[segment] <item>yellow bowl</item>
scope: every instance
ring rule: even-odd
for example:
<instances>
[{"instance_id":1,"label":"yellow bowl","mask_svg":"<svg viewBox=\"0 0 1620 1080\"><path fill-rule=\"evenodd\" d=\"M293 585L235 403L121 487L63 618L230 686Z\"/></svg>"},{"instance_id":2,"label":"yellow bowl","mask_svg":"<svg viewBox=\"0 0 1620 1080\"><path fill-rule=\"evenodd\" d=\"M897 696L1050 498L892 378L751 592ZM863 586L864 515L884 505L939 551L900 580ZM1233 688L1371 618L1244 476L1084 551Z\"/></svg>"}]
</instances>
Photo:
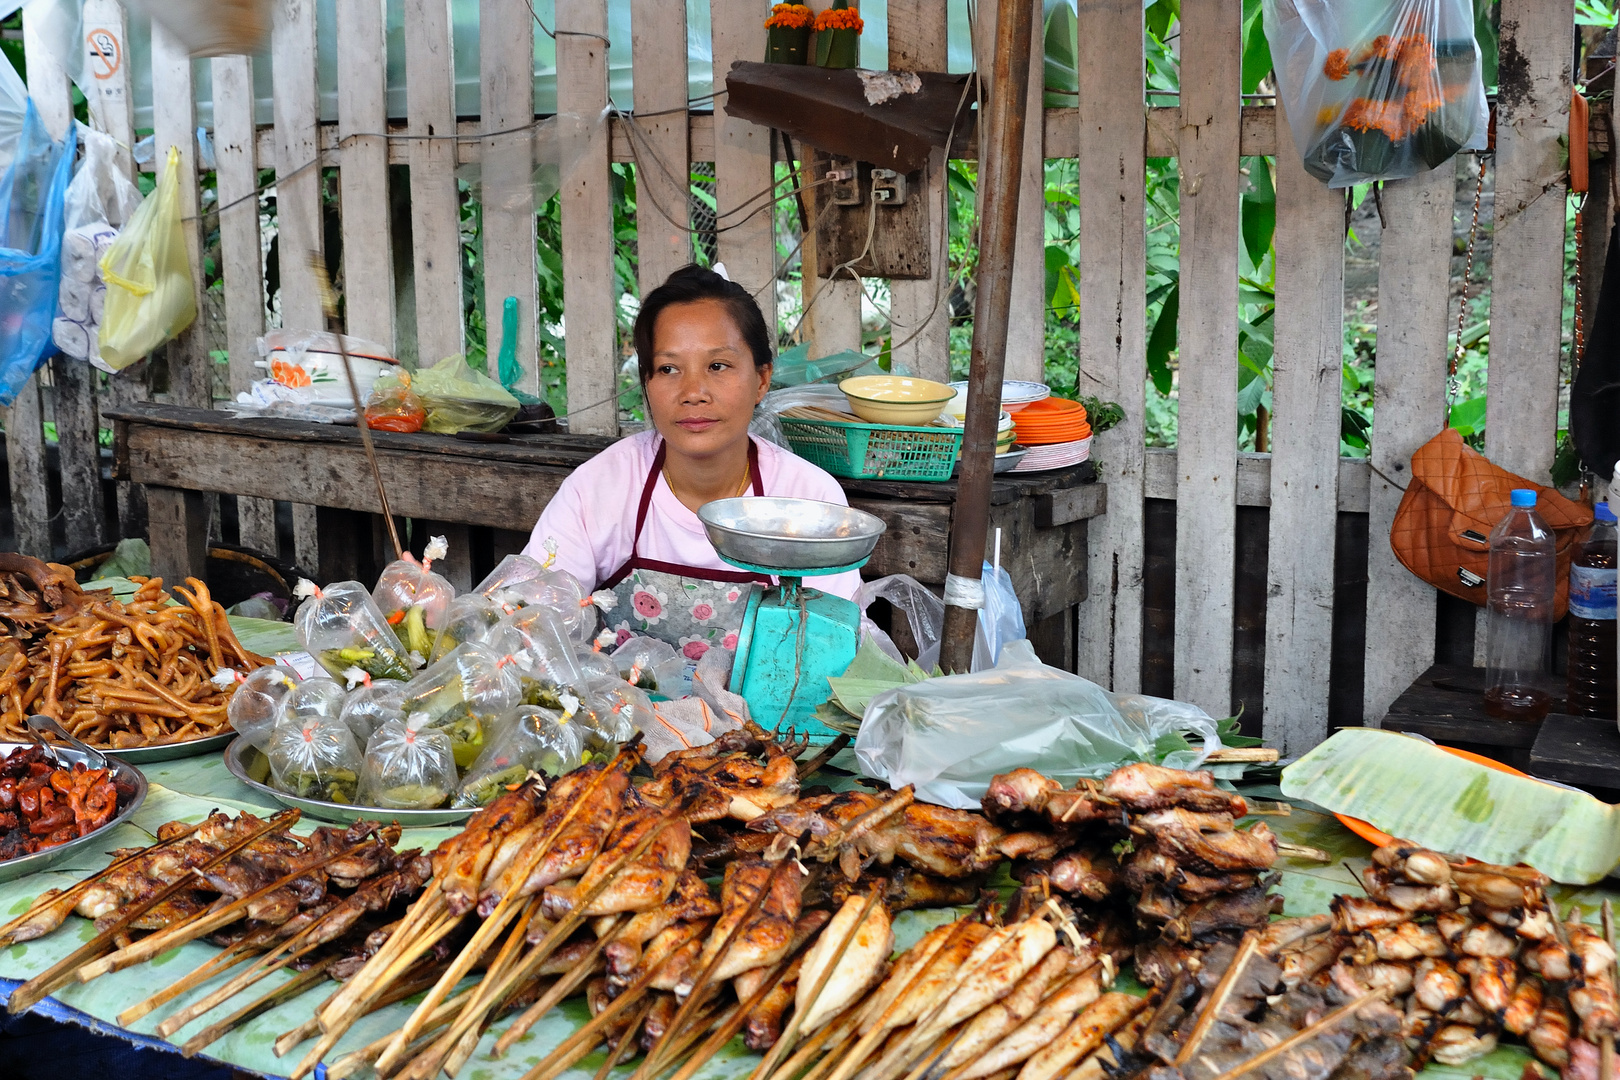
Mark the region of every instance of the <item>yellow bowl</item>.
<instances>
[{"instance_id":1,"label":"yellow bowl","mask_svg":"<svg viewBox=\"0 0 1620 1080\"><path fill-rule=\"evenodd\" d=\"M860 376L841 381L838 388L845 393L851 409L858 417L870 423L910 426L925 426L936 420L955 392L944 384L928 380L899 376Z\"/></svg>"}]
</instances>

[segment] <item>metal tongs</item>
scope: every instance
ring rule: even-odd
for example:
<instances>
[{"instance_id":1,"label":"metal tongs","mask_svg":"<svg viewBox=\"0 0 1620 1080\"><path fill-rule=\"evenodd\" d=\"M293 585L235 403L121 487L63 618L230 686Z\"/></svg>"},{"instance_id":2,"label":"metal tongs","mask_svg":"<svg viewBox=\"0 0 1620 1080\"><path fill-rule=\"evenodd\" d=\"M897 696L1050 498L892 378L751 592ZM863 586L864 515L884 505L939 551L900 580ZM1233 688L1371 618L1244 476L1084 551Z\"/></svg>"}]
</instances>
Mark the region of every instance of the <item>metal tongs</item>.
<instances>
[{"instance_id":1,"label":"metal tongs","mask_svg":"<svg viewBox=\"0 0 1620 1080\"><path fill-rule=\"evenodd\" d=\"M47 715L35 714L27 716L26 723L34 737L33 741L44 748L54 764L63 768L69 768L71 763L63 761L57 754L57 746L38 737L37 733L45 732L57 737L73 749L85 755L92 767L100 769L111 769L111 762L101 751L79 740L68 732L59 722Z\"/></svg>"}]
</instances>

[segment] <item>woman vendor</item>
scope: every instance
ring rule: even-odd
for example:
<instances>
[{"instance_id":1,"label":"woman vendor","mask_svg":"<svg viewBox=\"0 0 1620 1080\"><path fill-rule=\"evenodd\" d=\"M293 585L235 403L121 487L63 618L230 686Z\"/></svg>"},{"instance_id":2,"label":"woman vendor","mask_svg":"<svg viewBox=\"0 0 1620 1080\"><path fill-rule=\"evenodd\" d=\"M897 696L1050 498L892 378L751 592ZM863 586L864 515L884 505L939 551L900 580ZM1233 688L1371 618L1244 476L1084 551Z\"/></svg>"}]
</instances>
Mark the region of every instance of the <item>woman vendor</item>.
<instances>
[{"instance_id":1,"label":"woman vendor","mask_svg":"<svg viewBox=\"0 0 1620 1080\"><path fill-rule=\"evenodd\" d=\"M622 640L635 633L667 641L693 660L714 645L734 648L748 598L747 583L768 580L725 564L709 541L695 510L711 501L748 495L793 497L845 504L843 491L832 476L782 447L749 435L753 410L769 389L773 365L772 338L757 304L745 289L713 271L690 264L645 297L632 332L651 430L621 439L576 469L562 484L536 524L525 554L570 572L590 589L611 588L617 597L606 624ZM814 588L851 599L861 579L852 571L813 579Z\"/></svg>"}]
</instances>

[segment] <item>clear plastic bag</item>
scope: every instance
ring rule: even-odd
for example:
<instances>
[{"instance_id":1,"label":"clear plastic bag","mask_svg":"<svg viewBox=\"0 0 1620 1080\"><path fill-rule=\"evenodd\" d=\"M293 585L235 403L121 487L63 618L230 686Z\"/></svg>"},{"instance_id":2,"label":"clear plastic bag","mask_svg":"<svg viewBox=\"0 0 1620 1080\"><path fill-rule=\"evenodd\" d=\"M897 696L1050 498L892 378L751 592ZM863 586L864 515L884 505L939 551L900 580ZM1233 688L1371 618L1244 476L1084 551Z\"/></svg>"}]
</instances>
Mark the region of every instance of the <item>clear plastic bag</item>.
<instances>
[{"instance_id":1,"label":"clear plastic bag","mask_svg":"<svg viewBox=\"0 0 1620 1080\"><path fill-rule=\"evenodd\" d=\"M1484 149L1489 121L1472 3L1462 0L1264 0L1264 25L1289 126L1307 171L1336 189L1377 180L1404 178L1437 167L1463 149Z\"/></svg>"},{"instance_id":2,"label":"clear plastic bag","mask_svg":"<svg viewBox=\"0 0 1620 1080\"><path fill-rule=\"evenodd\" d=\"M611 591L587 592L582 583L567 571L548 568L529 557L520 554L508 556L474 591L484 595L508 611L530 606L546 606L555 611L569 639L576 645L585 645L595 633L598 624L597 610L604 605L611 607L614 601Z\"/></svg>"},{"instance_id":3,"label":"clear plastic bag","mask_svg":"<svg viewBox=\"0 0 1620 1080\"><path fill-rule=\"evenodd\" d=\"M505 427L516 413L521 404L512 394L486 375L471 368L462 355L458 354L419 370L413 381L413 387L426 410L423 430L443 434L454 434L462 431L495 432Z\"/></svg>"},{"instance_id":4,"label":"clear plastic bag","mask_svg":"<svg viewBox=\"0 0 1620 1080\"><path fill-rule=\"evenodd\" d=\"M404 687L403 709L407 725L444 730L450 737L456 764L464 769L473 763L485 744L486 732L496 719L521 704L521 684L514 658L480 644L462 644L434 663Z\"/></svg>"},{"instance_id":5,"label":"clear plastic bag","mask_svg":"<svg viewBox=\"0 0 1620 1080\"><path fill-rule=\"evenodd\" d=\"M433 649L428 657L429 663L434 663L462 644L482 643L499 626L504 616L503 610L483 595L472 593L456 597L447 607L442 626L435 638Z\"/></svg>"},{"instance_id":6,"label":"clear plastic bag","mask_svg":"<svg viewBox=\"0 0 1620 1080\"><path fill-rule=\"evenodd\" d=\"M236 688L227 707L227 718L232 727L253 746L262 751L268 747L272 731L280 715L283 701L300 683L294 669L278 664L273 664L251 672Z\"/></svg>"},{"instance_id":7,"label":"clear plastic bag","mask_svg":"<svg viewBox=\"0 0 1620 1080\"><path fill-rule=\"evenodd\" d=\"M299 722L285 715L274 730L267 753L273 785L283 791L301 798L351 805L355 803L363 761L361 752L348 727L337 717L311 717Z\"/></svg>"},{"instance_id":8,"label":"clear plastic bag","mask_svg":"<svg viewBox=\"0 0 1620 1080\"><path fill-rule=\"evenodd\" d=\"M375 679L409 680L414 672L412 661L365 586L357 581L337 582L323 590L302 580L294 594L308 597L297 611L294 622L296 631L305 649L335 678L344 679L350 668L356 668Z\"/></svg>"},{"instance_id":9,"label":"clear plastic bag","mask_svg":"<svg viewBox=\"0 0 1620 1080\"><path fill-rule=\"evenodd\" d=\"M555 777L579 767L585 751L583 733L579 724L571 722L554 710L531 706L521 706L502 719L499 729L467 772L453 804L458 807L482 806L494 799L504 788L522 782L531 771Z\"/></svg>"},{"instance_id":10,"label":"clear plastic bag","mask_svg":"<svg viewBox=\"0 0 1620 1080\"><path fill-rule=\"evenodd\" d=\"M431 570L432 563L448 553L444 537L432 537L420 563L410 554L388 564L381 573L372 594L378 608L407 650L425 658L432 654L438 633L444 627L446 614L456 592L445 578Z\"/></svg>"},{"instance_id":11,"label":"clear plastic bag","mask_svg":"<svg viewBox=\"0 0 1620 1080\"><path fill-rule=\"evenodd\" d=\"M499 652L517 655L525 705L540 706L567 714L577 711L588 692L586 676L554 610L539 606L519 609L504 618L501 626L491 633L491 644Z\"/></svg>"},{"instance_id":12,"label":"clear plastic bag","mask_svg":"<svg viewBox=\"0 0 1620 1080\"><path fill-rule=\"evenodd\" d=\"M995 568L988 562L984 562L982 569L985 603L977 619L972 670L979 671L995 666L1005 644L1027 637L1022 610L1008 571Z\"/></svg>"},{"instance_id":13,"label":"clear plastic bag","mask_svg":"<svg viewBox=\"0 0 1620 1080\"><path fill-rule=\"evenodd\" d=\"M931 679L882 693L868 704L854 748L862 772L897 787L915 783L919 800L957 808L977 808L992 776L1026 765L1070 787L1080 777L1100 777L1127 763L1153 760L1173 768L1194 769L1220 745L1215 721L1194 705L1140 695L1115 694L1090 681L1040 663L1027 641L1016 641L1003 648L1000 663L990 671ZM1194 748L1162 752L1163 742L1175 742L1178 735Z\"/></svg>"},{"instance_id":14,"label":"clear plastic bag","mask_svg":"<svg viewBox=\"0 0 1620 1080\"><path fill-rule=\"evenodd\" d=\"M333 679L322 676L316 676L298 683L281 699L276 724L286 723L296 726L312 720L340 720L347 696L344 686Z\"/></svg>"},{"instance_id":15,"label":"clear plastic bag","mask_svg":"<svg viewBox=\"0 0 1620 1080\"><path fill-rule=\"evenodd\" d=\"M667 697L681 696L676 690L680 684L690 685L684 676L686 659L668 643L656 638L638 635L629 638L614 650L611 657L618 666L620 678L631 685L646 691L659 693Z\"/></svg>"},{"instance_id":16,"label":"clear plastic bag","mask_svg":"<svg viewBox=\"0 0 1620 1080\"><path fill-rule=\"evenodd\" d=\"M101 357L110 370L121 370L143 358L157 346L179 334L195 320L197 310L179 200L179 149L171 146L164 171L151 195L145 200L103 255L99 264L107 289L98 340Z\"/></svg>"},{"instance_id":17,"label":"clear plastic bag","mask_svg":"<svg viewBox=\"0 0 1620 1080\"><path fill-rule=\"evenodd\" d=\"M411 388L411 378L409 372L401 371L397 374L384 375L377 380L367 401L364 414L367 426L372 429L398 433L412 433L420 431L426 419L426 412L422 400Z\"/></svg>"},{"instance_id":18,"label":"clear plastic bag","mask_svg":"<svg viewBox=\"0 0 1620 1080\"><path fill-rule=\"evenodd\" d=\"M883 599L907 618L913 640L920 646L916 661L926 671L933 671L938 665L944 617L944 601L910 575L892 575L862 583L855 600L862 610L862 632L894 660L904 659L890 637L863 615L866 609L874 600ZM992 668L1005 644L1026 637L1022 610L1006 569L996 570L986 561L981 570L986 603L977 618L971 671L977 672Z\"/></svg>"},{"instance_id":19,"label":"clear plastic bag","mask_svg":"<svg viewBox=\"0 0 1620 1080\"><path fill-rule=\"evenodd\" d=\"M11 406L26 383L51 351L53 322L59 293L64 196L73 171L74 137L71 127L64 143L53 142L31 100L26 107L22 132L16 144L16 155L0 182L0 327L0 406Z\"/></svg>"},{"instance_id":20,"label":"clear plastic bag","mask_svg":"<svg viewBox=\"0 0 1620 1080\"><path fill-rule=\"evenodd\" d=\"M612 753L616 747L627 741L638 731L647 731L657 723L650 698L642 691L617 678L592 681L589 687L591 693L590 710L581 714L578 721L582 724L586 748L592 755L599 756Z\"/></svg>"},{"instance_id":21,"label":"clear plastic bag","mask_svg":"<svg viewBox=\"0 0 1620 1080\"><path fill-rule=\"evenodd\" d=\"M603 679L619 679L618 667L609 654L600 650L576 652L576 661L588 683Z\"/></svg>"},{"instance_id":22,"label":"clear plastic bag","mask_svg":"<svg viewBox=\"0 0 1620 1080\"><path fill-rule=\"evenodd\" d=\"M457 771L450 737L443 731L430 728L414 729L397 719L383 723L367 741L362 772L361 799L363 805L394 810L430 809L442 806L457 788Z\"/></svg>"},{"instance_id":23,"label":"clear plastic bag","mask_svg":"<svg viewBox=\"0 0 1620 1080\"><path fill-rule=\"evenodd\" d=\"M404 682L384 679L372 681L351 691L345 699L340 716L353 732L357 742L364 747L377 729L390 720L403 720Z\"/></svg>"}]
</instances>

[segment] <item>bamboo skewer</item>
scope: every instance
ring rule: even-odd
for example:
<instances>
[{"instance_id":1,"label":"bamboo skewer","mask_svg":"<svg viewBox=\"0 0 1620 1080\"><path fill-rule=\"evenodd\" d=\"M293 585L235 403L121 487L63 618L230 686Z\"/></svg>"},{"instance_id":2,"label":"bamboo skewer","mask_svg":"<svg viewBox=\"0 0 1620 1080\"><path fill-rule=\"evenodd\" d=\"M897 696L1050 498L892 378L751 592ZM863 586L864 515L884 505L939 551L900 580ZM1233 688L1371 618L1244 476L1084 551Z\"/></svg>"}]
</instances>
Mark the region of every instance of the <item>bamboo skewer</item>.
<instances>
[{"instance_id":1,"label":"bamboo skewer","mask_svg":"<svg viewBox=\"0 0 1620 1080\"><path fill-rule=\"evenodd\" d=\"M262 957L250 968L199 1000L187 1006L158 1024L154 1032L160 1037L167 1038L188 1024L274 972L293 963L323 944L315 941L289 953L278 950Z\"/></svg>"},{"instance_id":2,"label":"bamboo skewer","mask_svg":"<svg viewBox=\"0 0 1620 1080\"><path fill-rule=\"evenodd\" d=\"M829 1024L808 1038L779 1066L778 1073L784 1077L793 1077L828 1043L841 1044L853 1035L858 1005L845 1011L841 1018Z\"/></svg>"},{"instance_id":3,"label":"bamboo skewer","mask_svg":"<svg viewBox=\"0 0 1620 1080\"><path fill-rule=\"evenodd\" d=\"M523 1080L542 1080L556 1075L583 1056L562 1060L576 1045L588 1039L599 1039L599 1033L633 1005L640 1005L639 1000L657 972L657 968L649 966L648 970L581 1028L566 1038L524 1076ZM496 1048L496 1057L504 1052L499 1042ZM504 1035L501 1042L509 1042Z\"/></svg>"},{"instance_id":4,"label":"bamboo skewer","mask_svg":"<svg viewBox=\"0 0 1620 1080\"><path fill-rule=\"evenodd\" d=\"M351 1074L362 1066L375 1060L392 1040L394 1032L390 1031L365 1046L340 1056L327 1070L328 1077L335 1080ZM461 999L471 990L464 990L452 995L438 1007L428 1021L427 1029L435 1031L446 1023L464 1003Z\"/></svg>"},{"instance_id":5,"label":"bamboo skewer","mask_svg":"<svg viewBox=\"0 0 1620 1080\"><path fill-rule=\"evenodd\" d=\"M187 873L152 896L126 909L112 925L49 969L20 986L11 996L7 1008L12 1015L19 1014L70 981L81 966L100 955L129 924L150 910L192 884L192 876ZM262 822L245 836L234 841L197 869L206 869L223 861L270 832L292 826L298 819L301 811L290 809Z\"/></svg>"},{"instance_id":6,"label":"bamboo skewer","mask_svg":"<svg viewBox=\"0 0 1620 1080\"><path fill-rule=\"evenodd\" d=\"M432 986L437 979L439 973L435 968L420 976L394 984L387 992L373 1001L367 1009L368 1013L403 1000ZM312 1016L296 1027L280 1035L273 1046L273 1051L277 1057L282 1057L295 1046L321 1033L318 1018ZM390 1031L383 1039L383 1045L393 1037Z\"/></svg>"},{"instance_id":7,"label":"bamboo skewer","mask_svg":"<svg viewBox=\"0 0 1620 1080\"><path fill-rule=\"evenodd\" d=\"M1234 1080L1262 1066L1281 1055L1311 1040L1371 1003L1382 1001L1389 995L1387 989L1378 989L1338 1008L1321 1019L1242 1063L1218 1075L1214 1080Z\"/></svg>"},{"instance_id":8,"label":"bamboo skewer","mask_svg":"<svg viewBox=\"0 0 1620 1080\"><path fill-rule=\"evenodd\" d=\"M648 1000L641 1007L617 1042L612 1047L604 1062L592 1080L605 1080L612 1070L623 1058L626 1050L634 1046L634 1042L640 1028L652 1006L652 1001Z\"/></svg>"},{"instance_id":9,"label":"bamboo skewer","mask_svg":"<svg viewBox=\"0 0 1620 1080\"><path fill-rule=\"evenodd\" d=\"M126 1028L162 1005L200 985L216 975L248 960L260 946L251 937L233 945L214 957L206 961L184 977L119 1014L116 1018L118 1025Z\"/></svg>"},{"instance_id":10,"label":"bamboo skewer","mask_svg":"<svg viewBox=\"0 0 1620 1080\"><path fill-rule=\"evenodd\" d=\"M569 972L560 977L552 987L522 1013L497 1042L492 1055L498 1059L512 1043L522 1037L537 1020L567 996L590 976L595 959L624 926L620 925L611 934L602 936L589 954ZM519 965L517 972L520 981L525 981L531 965L526 960Z\"/></svg>"},{"instance_id":11,"label":"bamboo skewer","mask_svg":"<svg viewBox=\"0 0 1620 1080\"><path fill-rule=\"evenodd\" d=\"M776 964L771 974L755 993L745 1002L740 1002L731 1017L719 1025L711 1036L688 1060L671 1080L687 1080L740 1030L749 1015L784 978L791 961L786 959Z\"/></svg>"},{"instance_id":12,"label":"bamboo skewer","mask_svg":"<svg viewBox=\"0 0 1620 1080\"><path fill-rule=\"evenodd\" d=\"M214 1024L207 1027L181 1046L183 1057L193 1057L233 1029L301 993L309 986L326 977L326 970L338 958L334 955L319 962L304 971L296 973L292 978Z\"/></svg>"},{"instance_id":13,"label":"bamboo skewer","mask_svg":"<svg viewBox=\"0 0 1620 1080\"><path fill-rule=\"evenodd\" d=\"M1258 935L1254 930L1246 932L1238 949L1220 980L1210 994L1194 1026L1174 1059L1173 1066L1180 1069L1192 1060L1217 1018L1218 1011L1222 1008L1246 966L1258 950Z\"/></svg>"},{"instance_id":14,"label":"bamboo skewer","mask_svg":"<svg viewBox=\"0 0 1620 1080\"><path fill-rule=\"evenodd\" d=\"M434 877L381 948L367 962L318 1012L324 1030L330 1019L341 1015L356 1005L367 989L364 979L373 969L382 970L405 949L411 938L412 932L443 910L442 880Z\"/></svg>"},{"instance_id":15,"label":"bamboo skewer","mask_svg":"<svg viewBox=\"0 0 1620 1080\"><path fill-rule=\"evenodd\" d=\"M648 1075L656 1077L661 1074L666 1068L692 1055L692 1044L712 1030L716 1024L726 1025L738 1011L738 1004L734 1002L730 1007L716 1006L703 1013L670 1040L671 1044L659 1063ZM647 1061L653 1060L649 1054Z\"/></svg>"}]
</instances>

